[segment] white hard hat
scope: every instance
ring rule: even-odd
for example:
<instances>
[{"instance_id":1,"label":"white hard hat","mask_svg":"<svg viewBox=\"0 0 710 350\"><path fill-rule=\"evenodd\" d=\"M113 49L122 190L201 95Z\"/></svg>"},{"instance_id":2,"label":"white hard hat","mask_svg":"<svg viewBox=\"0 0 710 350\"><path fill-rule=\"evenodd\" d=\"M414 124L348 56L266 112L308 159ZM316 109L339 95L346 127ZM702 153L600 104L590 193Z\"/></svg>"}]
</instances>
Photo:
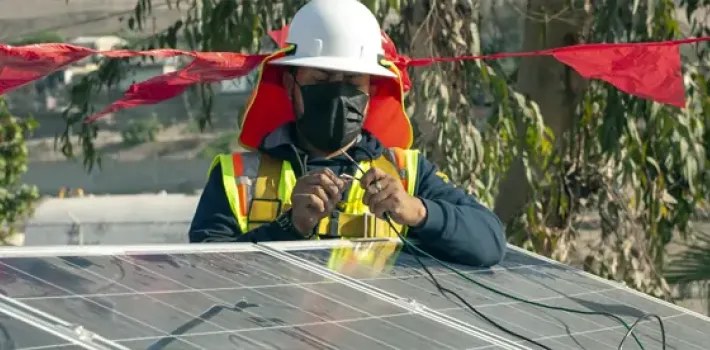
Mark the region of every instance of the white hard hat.
<instances>
[{"instance_id":1,"label":"white hard hat","mask_svg":"<svg viewBox=\"0 0 710 350\"><path fill-rule=\"evenodd\" d=\"M286 42L296 46L295 50L292 54L270 61L269 64L305 67L391 77L397 76L378 62L383 56L381 29L375 17L367 7L356 0L312 0L300 9L295 15L290 25Z\"/></svg>"}]
</instances>

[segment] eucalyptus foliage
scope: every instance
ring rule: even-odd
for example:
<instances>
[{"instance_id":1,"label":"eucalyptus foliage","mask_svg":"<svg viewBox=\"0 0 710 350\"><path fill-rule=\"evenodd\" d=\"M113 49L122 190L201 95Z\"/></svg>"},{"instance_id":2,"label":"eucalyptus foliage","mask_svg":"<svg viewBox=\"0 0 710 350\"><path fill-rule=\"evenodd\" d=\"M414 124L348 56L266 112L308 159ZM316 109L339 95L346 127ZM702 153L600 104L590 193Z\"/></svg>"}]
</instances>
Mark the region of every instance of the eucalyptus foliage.
<instances>
[{"instance_id":1,"label":"eucalyptus foliage","mask_svg":"<svg viewBox=\"0 0 710 350\"><path fill-rule=\"evenodd\" d=\"M442 64L410 70L414 86L407 99L418 136L418 146L440 165L459 186L475 194L490 207L508 193L498 193L502 178L516 161L523 164L524 176L518 180L527 184L527 200L506 223L510 242L567 263L581 254L584 268L605 278L616 280L655 296L667 297L669 289L661 272L666 263L665 248L674 237L689 238L691 231L690 221L701 202L710 197L708 166L710 112L705 77L695 68L685 65L688 108L683 110L632 97L603 82L593 81L577 87L562 86L558 93L571 93L555 107L564 111L569 127L548 126L537 102L518 92L514 86L524 67L511 73L492 60ZM169 0L170 5L185 7L185 17L166 30L138 44L137 48L176 47L182 37L189 48L204 51L258 52L268 31L282 27L305 1ZM481 54L480 5L477 1L362 0L382 19L388 18L387 30L402 53L415 57ZM553 20L577 22L576 41L599 42L656 41L681 37L672 1L599 0L595 1L530 0L541 12L531 13L529 5L527 16L538 21L539 37L545 37ZM74 135L90 168L97 158L92 143L98 128L81 122L95 111L91 97L121 79L136 60L104 60L99 69L71 88L72 106L64 113L68 126L61 139L65 155L74 156ZM577 247L578 221L591 210L601 217L601 237L588 248ZM153 0L139 0L128 26L139 32L150 14ZM202 129L210 122L213 95L209 84L195 89L205 113L200 118ZM472 117L480 96L493 97L492 116L482 122ZM688 12L693 13L701 1L689 1ZM565 83L566 76L543 76L539 79L561 79ZM539 68L559 63L540 60ZM566 10L555 14L549 9L562 6Z\"/></svg>"},{"instance_id":2,"label":"eucalyptus foliage","mask_svg":"<svg viewBox=\"0 0 710 350\"><path fill-rule=\"evenodd\" d=\"M580 118L573 133L576 152L571 155L581 160L587 174L598 180L601 189L591 198L602 219L602 242L588 259L591 270L604 277L623 281L636 288L660 297L669 297L662 271L668 263L664 253L671 240L687 241L693 233L691 221L710 196L710 155L707 141L710 136L710 112L706 79L694 66L692 60L685 60L684 68L687 108L683 110L631 97L599 83L592 83L580 108ZM678 21L674 17L677 11L672 0L649 2L633 2L609 1L617 6L600 7L595 19L596 24L591 35L591 41L609 41L616 37L618 41L657 41L682 38ZM703 45L695 48L704 65ZM705 29L696 29L694 35L706 35ZM687 11L691 17L695 9L690 5Z\"/></svg>"},{"instance_id":3,"label":"eucalyptus foliage","mask_svg":"<svg viewBox=\"0 0 710 350\"><path fill-rule=\"evenodd\" d=\"M708 64L706 57L708 52L705 45L699 45L692 50L694 58L698 59L698 63L686 68L690 75L686 80L690 88L691 93L705 98L694 98L689 106L690 113L699 116L686 123L701 124L704 128L703 133L697 132L703 138L699 141L705 146L701 149L705 154L705 163L694 161L679 169L685 174L698 168L700 176L692 182L683 182L681 186L675 186L684 189L691 186L695 189L699 186L705 190L698 195L704 202L703 211L708 209L707 202L710 197L707 192L706 186L710 183L710 165L708 161L710 154L710 116L707 112L710 108L710 102L706 97L710 86L707 80ZM710 232L700 230L686 240L681 245L681 253L674 256L667 269L665 275L669 283L679 286L683 297L684 291L690 291L689 296L696 297L700 296L710 300L710 236ZM687 18L694 36L706 36L710 34L707 24L698 22L694 16L697 9L708 8L710 1L706 0L682 0L681 4L687 6ZM680 156L685 156L688 152L697 153L696 149L689 146L682 145ZM707 211L703 219L708 220ZM708 304L708 313L710 313L710 304Z\"/></svg>"}]
</instances>

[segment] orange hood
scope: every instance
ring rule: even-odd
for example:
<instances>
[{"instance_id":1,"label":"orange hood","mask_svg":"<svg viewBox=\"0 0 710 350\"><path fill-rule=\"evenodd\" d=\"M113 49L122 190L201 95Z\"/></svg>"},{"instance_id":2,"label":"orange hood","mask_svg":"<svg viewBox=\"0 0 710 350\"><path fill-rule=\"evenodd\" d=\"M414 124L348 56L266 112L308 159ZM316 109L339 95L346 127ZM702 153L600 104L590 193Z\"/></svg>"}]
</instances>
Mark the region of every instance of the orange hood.
<instances>
[{"instance_id":1,"label":"orange hood","mask_svg":"<svg viewBox=\"0 0 710 350\"><path fill-rule=\"evenodd\" d=\"M267 57L262 63L259 69L259 77L244 114L239 139L240 144L247 149L256 150L266 136L284 124L295 120L291 104L287 92L282 83L285 68L281 66L269 65L269 61L286 55L294 47L287 47ZM380 63L398 76L396 79L391 78L373 77L371 81L372 86L370 99L364 129L370 132L386 147L398 147L406 149L411 147L413 140L413 130L404 107L404 94L403 77L396 65L390 61L383 59Z\"/></svg>"}]
</instances>

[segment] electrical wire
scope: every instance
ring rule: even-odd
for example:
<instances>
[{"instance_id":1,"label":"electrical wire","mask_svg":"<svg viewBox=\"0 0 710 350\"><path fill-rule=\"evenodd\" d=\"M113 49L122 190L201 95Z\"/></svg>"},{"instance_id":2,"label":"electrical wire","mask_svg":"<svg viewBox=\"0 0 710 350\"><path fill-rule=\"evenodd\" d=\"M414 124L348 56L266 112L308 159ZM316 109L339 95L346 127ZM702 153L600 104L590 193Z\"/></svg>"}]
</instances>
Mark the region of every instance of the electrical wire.
<instances>
[{"instance_id":1,"label":"electrical wire","mask_svg":"<svg viewBox=\"0 0 710 350\"><path fill-rule=\"evenodd\" d=\"M650 313L642 316L636 319L636 320L628 330L622 339L617 349L618 350L623 350L623 346L625 342L628 338L633 332L637 325L639 325L643 320L647 319L654 318L658 320L662 338L662 342L663 350L667 349L666 348L666 338L665 327L663 321L661 317L655 314L650 314Z\"/></svg>"},{"instance_id":2,"label":"electrical wire","mask_svg":"<svg viewBox=\"0 0 710 350\"><path fill-rule=\"evenodd\" d=\"M414 256L418 263L419 263L430 278L430 281L443 296L448 299L446 294L450 294L456 298L475 314L482 318L498 329L513 336L536 345L546 350L553 350L553 349L532 339L507 328L493 320L477 309L455 292L441 285L431 272L410 247L411 243L405 240L399 231L394 225L389 213L385 212L384 217L391 228L404 243L406 241L405 248L410 254ZM344 152L341 153L358 168L363 175L365 172L355 160L351 156ZM360 182L360 179L349 175L348 178ZM377 183L379 191L379 183ZM371 160L373 158L370 154Z\"/></svg>"},{"instance_id":3,"label":"electrical wire","mask_svg":"<svg viewBox=\"0 0 710 350\"><path fill-rule=\"evenodd\" d=\"M411 254L429 277L430 281L445 298L447 293L455 297L474 313L498 329L513 336L538 346L546 350L553 350L553 349L532 339L507 328L498 323L490 318L470 304L462 297L455 292L441 285L434 275L422 261L412 248L410 248L415 246L404 238L394 225L389 214L385 213L384 216L391 228L395 232L402 242L406 242L404 246L408 253Z\"/></svg>"},{"instance_id":4,"label":"electrical wire","mask_svg":"<svg viewBox=\"0 0 710 350\"><path fill-rule=\"evenodd\" d=\"M570 313L589 315L605 316L615 320L625 327L627 331L619 346L618 350L622 350L622 346L628 337L631 336L642 350L645 350L643 344L633 331L637 325L641 323L644 319L652 317L656 318L659 322L662 335L662 349L666 350L666 341L665 328L662 320L658 315L652 314L646 314L636 319L631 327L620 317L608 312L580 310L549 305L515 296L499 290L478 281L463 273L454 267L438 259L413 244L403 236L395 226L389 213L385 212L384 217L392 229L403 243L407 252L411 254L431 279L430 281L445 298L447 293L453 295L463 303L473 312L497 328L511 335L541 347L547 350L552 350L551 348L506 328L492 320L467 302L460 296L456 293L442 286L423 262L422 262L417 253L421 254L433 260L448 270L456 274L471 283L497 294L522 303L542 308ZM366 173L355 160L344 151L342 154L359 169L362 174ZM354 180L360 181L360 179L353 177Z\"/></svg>"},{"instance_id":5,"label":"electrical wire","mask_svg":"<svg viewBox=\"0 0 710 350\"><path fill-rule=\"evenodd\" d=\"M447 293L455 297L474 313L500 330L528 342L536 345L546 350L553 350L553 349L532 339L525 336L505 327L493 320L477 309L455 292L441 285L430 270L426 266L415 252L411 249L409 244L405 244L405 248L409 254L411 254L429 277L430 277L430 281L445 298ZM393 224L389 215L385 213L385 217L388 223L401 240L403 237Z\"/></svg>"},{"instance_id":6,"label":"electrical wire","mask_svg":"<svg viewBox=\"0 0 710 350\"><path fill-rule=\"evenodd\" d=\"M642 350L646 349L633 331L643 320L651 317L655 318L659 321L662 338L662 349L666 350L666 339L665 328L662 320L658 315L652 314L646 314L637 318L631 327L621 318L613 314L606 312L579 310L549 305L521 298L501 291L473 279L458 270L417 247L404 237L400 233L393 224L389 215L385 214L388 223L402 241L407 249L415 258L419 264L432 279L432 283L438 288L438 282L426 266L420 259L416 253L419 253L435 261L447 269L474 284L478 286L502 296L527 304L543 308L570 313L604 316L614 319L623 325L627 331L617 350L621 350L624 343L629 336L633 338ZM494 323L488 318L483 315L483 318L491 323L505 332L542 347L546 349L550 348L521 336ZM481 313L466 303L465 304L481 317ZM461 300L464 299L454 293L455 296Z\"/></svg>"}]
</instances>

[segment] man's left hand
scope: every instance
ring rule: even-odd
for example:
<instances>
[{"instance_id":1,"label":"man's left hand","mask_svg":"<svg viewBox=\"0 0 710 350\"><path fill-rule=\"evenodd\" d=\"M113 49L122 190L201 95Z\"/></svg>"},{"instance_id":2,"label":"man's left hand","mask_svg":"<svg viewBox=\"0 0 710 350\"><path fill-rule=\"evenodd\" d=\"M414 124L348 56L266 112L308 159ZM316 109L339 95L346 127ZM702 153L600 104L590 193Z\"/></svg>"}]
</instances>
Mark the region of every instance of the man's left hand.
<instances>
[{"instance_id":1,"label":"man's left hand","mask_svg":"<svg viewBox=\"0 0 710 350\"><path fill-rule=\"evenodd\" d=\"M373 167L364 174L360 181L361 187L365 190L365 194L363 198L363 203L369 207L371 212L380 219L384 219L384 213L387 212L395 223L412 227L418 226L426 219L426 208L420 199L412 196L407 193L399 179L394 177L382 170Z\"/></svg>"}]
</instances>

